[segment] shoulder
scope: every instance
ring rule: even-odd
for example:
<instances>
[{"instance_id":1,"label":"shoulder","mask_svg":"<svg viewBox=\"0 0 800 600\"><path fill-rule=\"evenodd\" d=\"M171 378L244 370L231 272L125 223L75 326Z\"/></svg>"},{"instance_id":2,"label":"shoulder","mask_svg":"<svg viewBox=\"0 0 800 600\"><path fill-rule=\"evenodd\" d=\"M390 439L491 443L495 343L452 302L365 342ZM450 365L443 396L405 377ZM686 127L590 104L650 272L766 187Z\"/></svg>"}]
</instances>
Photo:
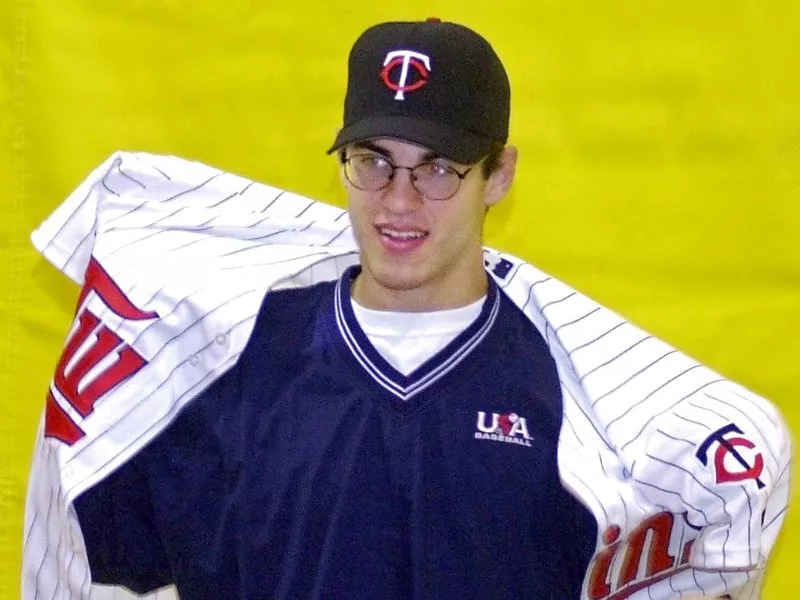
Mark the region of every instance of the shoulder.
<instances>
[{"instance_id":1,"label":"shoulder","mask_svg":"<svg viewBox=\"0 0 800 600\"><path fill-rule=\"evenodd\" d=\"M262 301L251 338L245 352L252 348L277 341L296 341L298 337L309 331L314 321L329 314L332 315L334 310L334 292L337 281L325 281L305 287L275 290L267 293Z\"/></svg>"}]
</instances>

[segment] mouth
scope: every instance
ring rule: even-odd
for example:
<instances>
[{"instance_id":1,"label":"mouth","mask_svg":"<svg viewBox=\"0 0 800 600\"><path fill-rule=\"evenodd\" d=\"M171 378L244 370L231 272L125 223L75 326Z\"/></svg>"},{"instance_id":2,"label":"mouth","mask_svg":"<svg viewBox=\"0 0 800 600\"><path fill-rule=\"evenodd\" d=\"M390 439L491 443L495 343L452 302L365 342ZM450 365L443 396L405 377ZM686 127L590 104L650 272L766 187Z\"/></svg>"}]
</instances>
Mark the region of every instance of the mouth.
<instances>
[{"instance_id":1,"label":"mouth","mask_svg":"<svg viewBox=\"0 0 800 600\"><path fill-rule=\"evenodd\" d=\"M403 227L393 227L388 226L375 226L381 241L384 248L391 253L402 254L410 252L418 248L423 245L429 234L428 232L420 229Z\"/></svg>"}]
</instances>

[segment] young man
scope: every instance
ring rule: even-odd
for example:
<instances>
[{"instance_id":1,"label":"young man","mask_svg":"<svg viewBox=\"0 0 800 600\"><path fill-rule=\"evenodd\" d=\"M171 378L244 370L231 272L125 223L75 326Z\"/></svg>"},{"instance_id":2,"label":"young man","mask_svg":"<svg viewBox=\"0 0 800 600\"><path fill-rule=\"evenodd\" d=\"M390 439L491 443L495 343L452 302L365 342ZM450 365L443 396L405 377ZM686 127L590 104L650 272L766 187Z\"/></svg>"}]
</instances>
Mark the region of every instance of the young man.
<instances>
[{"instance_id":1,"label":"young man","mask_svg":"<svg viewBox=\"0 0 800 600\"><path fill-rule=\"evenodd\" d=\"M634 364L602 383L591 375L615 358L607 346L627 323L518 261L494 255L487 260L481 239L486 211L504 198L514 178L517 150L507 145L510 98L508 77L489 43L465 26L433 21L383 24L366 30L351 50L344 125L330 150L339 156L355 247L338 211L279 193L264 204L246 204L247 186L204 168L153 161L145 155L114 157L74 196L83 198L36 233L38 246L67 273L86 267L76 327L53 383L29 496L25 594L86 593L92 584L114 584L144 594L172 584L182 600L209 598L668 598L756 589L761 561L769 549L782 516L785 433L772 407L676 354L676 363L662 365L650 392L617 396L613 408L600 402L636 376ZM758 430L741 414L736 427L688 433L678 421L684 391L649 399L675 379L673 370L725 401L742 392L735 409L757 414ZM743 457L735 488L716 485L693 453L701 446L757 448L759 458ZM93 218L71 253L61 249L67 227L84 210ZM102 187L115 196L108 216L100 206L81 208ZM643 356L665 348L647 336L632 344ZM602 362L589 365L580 350L591 345ZM98 346L117 348L116 361L102 360ZM666 445L652 428L664 432L685 445ZM578 321L581 337L562 337ZM626 416L646 405L646 418ZM172 225L178 213L192 222Z\"/></svg>"}]
</instances>

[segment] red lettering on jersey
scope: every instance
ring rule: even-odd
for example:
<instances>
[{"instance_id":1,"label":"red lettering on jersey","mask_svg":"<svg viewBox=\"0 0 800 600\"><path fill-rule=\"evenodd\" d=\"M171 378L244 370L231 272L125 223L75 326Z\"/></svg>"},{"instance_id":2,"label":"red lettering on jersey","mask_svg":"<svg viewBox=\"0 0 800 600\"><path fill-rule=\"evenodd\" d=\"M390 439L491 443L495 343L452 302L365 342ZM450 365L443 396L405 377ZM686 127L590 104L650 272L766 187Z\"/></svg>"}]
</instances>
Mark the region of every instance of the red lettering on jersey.
<instances>
[{"instance_id":1,"label":"red lettering on jersey","mask_svg":"<svg viewBox=\"0 0 800 600\"><path fill-rule=\"evenodd\" d=\"M640 564L644 557L645 578L649 578L675 565L675 558L669 554L668 549L675 517L669 512L662 512L646 519L635 528L627 538L627 550L625 554L619 576L618 587L627 585L638 578ZM643 551L649 535L650 539L649 552L643 557Z\"/></svg>"},{"instance_id":2,"label":"red lettering on jersey","mask_svg":"<svg viewBox=\"0 0 800 600\"><path fill-rule=\"evenodd\" d=\"M91 413L96 402L104 395L140 370L148 362L99 320L96 315L82 305L90 292L94 291L114 313L127 320L146 320L157 318L157 313L142 311L132 303L93 257L87 268L84 286L78 304L77 327L65 347L55 373L53 386L81 417L86 417ZM84 433L75 421L56 401L52 389L48 396L45 417L45 436L56 438L70 446L83 437ZM101 362L110 362L100 373L93 372ZM86 350L80 355L76 354L82 348ZM86 379L91 372L92 379Z\"/></svg>"},{"instance_id":3,"label":"red lettering on jersey","mask_svg":"<svg viewBox=\"0 0 800 600\"><path fill-rule=\"evenodd\" d=\"M45 435L59 440L68 445L72 445L85 435L83 431L76 425L57 403L54 398L52 392L49 392L47 396L45 414Z\"/></svg>"},{"instance_id":4,"label":"red lettering on jersey","mask_svg":"<svg viewBox=\"0 0 800 600\"><path fill-rule=\"evenodd\" d=\"M611 590L608 580L612 563L616 555L619 546L622 542L618 540L621 530L618 525L612 525L603 532L602 541L608 546L595 555L589 577L588 588L588 595L591 600L599 600L606 597L610 594Z\"/></svg>"},{"instance_id":5,"label":"red lettering on jersey","mask_svg":"<svg viewBox=\"0 0 800 600\"><path fill-rule=\"evenodd\" d=\"M694 544L696 540L694 539L687 541L684 545L681 557L679 564L684 565L688 564L691 557L691 551Z\"/></svg>"},{"instance_id":6,"label":"red lettering on jersey","mask_svg":"<svg viewBox=\"0 0 800 600\"><path fill-rule=\"evenodd\" d=\"M99 327L100 319L90 312L86 311L78 316L79 326L64 351L55 376L55 386L83 418L91 412L95 402L116 385L138 371L146 362L129 346L125 345L119 336L104 326ZM118 360L106 369L82 389L78 388L91 369L114 352L117 349ZM82 346L93 332L96 337L95 341L74 365L70 365L78 348Z\"/></svg>"},{"instance_id":7,"label":"red lettering on jersey","mask_svg":"<svg viewBox=\"0 0 800 600\"><path fill-rule=\"evenodd\" d=\"M675 516L668 512L662 512L645 519L623 540L619 540L620 526L612 525L602 535L602 543L607 546L598 552L593 559L587 582L587 592L589 600L624 600L640 590L648 587L687 568L690 551L694 540L684 543L679 563L669 551L670 543L674 535L681 535L679 529L675 527Z\"/></svg>"},{"instance_id":8,"label":"red lettering on jersey","mask_svg":"<svg viewBox=\"0 0 800 600\"><path fill-rule=\"evenodd\" d=\"M79 309L90 291L95 291L104 301L108 307L123 319L134 320L144 320L157 318L158 314L154 311L142 311L129 300L118 286L97 261L92 257L87 266L84 285L77 305Z\"/></svg>"}]
</instances>

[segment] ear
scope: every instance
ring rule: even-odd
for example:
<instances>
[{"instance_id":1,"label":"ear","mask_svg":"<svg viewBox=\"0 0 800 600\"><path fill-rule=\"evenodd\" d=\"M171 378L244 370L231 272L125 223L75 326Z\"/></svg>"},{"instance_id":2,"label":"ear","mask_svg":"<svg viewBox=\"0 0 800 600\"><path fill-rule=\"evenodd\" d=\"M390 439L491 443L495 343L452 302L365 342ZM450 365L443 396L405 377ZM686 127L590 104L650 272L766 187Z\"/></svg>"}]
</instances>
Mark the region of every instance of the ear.
<instances>
[{"instance_id":1,"label":"ear","mask_svg":"<svg viewBox=\"0 0 800 600\"><path fill-rule=\"evenodd\" d=\"M490 175L486 185L484 202L488 208L498 203L508 194L515 176L518 154L517 147L509 145L505 147L501 155L497 169Z\"/></svg>"}]
</instances>

